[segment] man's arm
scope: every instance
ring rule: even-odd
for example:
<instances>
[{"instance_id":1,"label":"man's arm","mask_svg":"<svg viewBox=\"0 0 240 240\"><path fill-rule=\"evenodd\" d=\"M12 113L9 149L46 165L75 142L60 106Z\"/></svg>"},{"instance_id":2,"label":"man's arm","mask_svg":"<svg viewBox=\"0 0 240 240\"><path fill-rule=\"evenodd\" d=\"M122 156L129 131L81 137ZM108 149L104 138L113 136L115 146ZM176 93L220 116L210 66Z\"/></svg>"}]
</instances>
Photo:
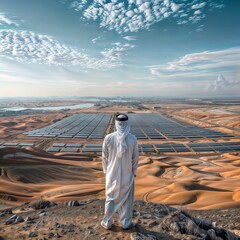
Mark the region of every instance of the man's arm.
<instances>
[{"instance_id":1,"label":"man's arm","mask_svg":"<svg viewBox=\"0 0 240 240\"><path fill-rule=\"evenodd\" d=\"M132 159L132 163L133 173L135 177L136 175L138 166L139 156L139 151L137 139L135 138L134 148L133 151Z\"/></svg>"},{"instance_id":2,"label":"man's arm","mask_svg":"<svg viewBox=\"0 0 240 240\"><path fill-rule=\"evenodd\" d=\"M108 152L107 141L106 136L103 142L102 151L102 165L104 174L106 174L107 169L108 159L109 154Z\"/></svg>"}]
</instances>

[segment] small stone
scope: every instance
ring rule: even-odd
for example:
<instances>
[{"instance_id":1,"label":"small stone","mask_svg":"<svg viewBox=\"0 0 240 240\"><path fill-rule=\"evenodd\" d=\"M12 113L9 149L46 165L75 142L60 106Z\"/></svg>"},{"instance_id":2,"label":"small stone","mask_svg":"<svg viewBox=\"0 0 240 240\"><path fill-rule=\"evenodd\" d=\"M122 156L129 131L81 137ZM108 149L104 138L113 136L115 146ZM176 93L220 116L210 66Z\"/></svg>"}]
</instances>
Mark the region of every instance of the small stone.
<instances>
[{"instance_id":1,"label":"small stone","mask_svg":"<svg viewBox=\"0 0 240 240\"><path fill-rule=\"evenodd\" d=\"M6 214L13 214L12 210L10 209L4 209L6 210L1 211L1 213Z\"/></svg>"},{"instance_id":2,"label":"small stone","mask_svg":"<svg viewBox=\"0 0 240 240\"><path fill-rule=\"evenodd\" d=\"M65 225L63 224L56 223L55 226L56 228L60 228L64 229L65 227Z\"/></svg>"},{"instance_id":3,"label":"small stone","mask_svg":"<svg viewBox=\"0 0 240 240\"><path fill-rule=\"evenodd\" d=\"M31 237L37 237L39 235L35 232L29 232L28 236Z\"/></svg>"},{"instance_id":4,"label":"small stone","mask_svg":"<svg viewBox=\"0 0 240 240\"><path fill-rule=\"evenodd\" d=\"M58 238L62 237L57 233L53 235L55 236L54 237Z\"/></svg>"},{"instance_id":5,"label":"small stone","mask_svg":"<svg viewBox=\"0 0 240 240\"><path fill-rule=\"evenodd\" d=\"M25 225L20 228L20 231L24 231L29 228L31 227L31 226L27 224L28 225Z\"/></svg>"},{"instance_id":6,"label":"small stone","mask_svg":"<svg viewBox=\"0 0 240 240\"><path fill-rule=\"evenodd\" d=\"M13 214L15 215L13 215L4 223L7 225L11 224L16 220L17 216L18 215Z\"/></svg>"},{"instance_id":7,"label":"small stone","mask_svg":"<svg viewBox=\"0 0 240 240\"><path fill-rule=\"evenodd\" d=\"M70 201L64 202L64 205L67 206L80 206L79 202L75 200Z\"/></svg>"},{"instance_id":8,"label":"small stone","mask_svg":"<svg viewBox=\"0 0 240 240\"><path fill-rule=\"evenodd\" d=\"M213 227L216 227L217 223L218 222L212 222Z\"/></svg>"},{"instance_id":9,"label":"small stone","mask_svg":"<svg viewBox=\"0 0 240 240\"><path fill-rule=\"evenodd\" d=\"M145 219L150 219L154 217L150 214L144 214L142 217Z\"/></svg>"},{"instance_id":10,"label":"small stone","mask_svg":"<svg viewBox=\"0 0 240 240\"><path fill-rule=\"evenodd\" d=\"M39 214L40 217L46 216L46 213L44 211L43 213Z\"/></svg>"},{"instance_id":11,"label":"small stone","mask_svg":"<svg viewBox=\"0 0 240 240\"><path fill-rule=\"evenodd\" d=\"M48 208L58 205L55 203L50 201L40 200L36 200L34 201L29 204L31 208L35 209L36 210L41 209Z\"/></svg>"},{"instance_id":12,"label":"small stone","mask_svg":"<svg viewBox=\"0 0 240 240\"><path fill-rule=\"evenodd\" d=\"M15 223L24 222L24 220L22 216L17 216L14 222Z\"/></svg>"},{"instance_id":13,"label":"small stone","mask_svg":"<svg viewBox=\"0 0 240 240\"><path fill-rule=\"evenodd\" d=\"M48 237L51 238L54 236L54 233L49 233Z\"/></svg>"},{"instance_id":14,"label":"small stone","mask_svg":"<svg viewBox=\"0 0 240 240\"><path fill-rule=\"evenodd\" d=\"M152 221L154 222L150 222L148 226L151 227L153 227L158 225L160 224L156 221Z\"/></svg>"},{"instance_id":15,"label":"small stone","mask_svg":"<svg viewBox=\"0 0 240 240\"><path fill-rule=\"evenodd\" d=\"M34 223L33 218L29 217L26 217L24 220L25 222L30 223Z\"/></svg>"}]
</instances>

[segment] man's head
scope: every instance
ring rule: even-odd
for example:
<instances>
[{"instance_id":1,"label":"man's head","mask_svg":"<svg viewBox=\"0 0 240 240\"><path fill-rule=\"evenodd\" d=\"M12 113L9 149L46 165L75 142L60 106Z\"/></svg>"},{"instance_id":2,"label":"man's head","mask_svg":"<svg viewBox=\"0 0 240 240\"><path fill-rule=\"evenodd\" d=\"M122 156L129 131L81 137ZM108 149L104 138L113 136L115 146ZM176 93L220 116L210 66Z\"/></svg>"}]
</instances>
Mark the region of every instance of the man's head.
<instances>
[{"instance_id":1,"label":"man's head","mask_svg":"<svg viewBox=\"0 0 240 240\"><path fill-rule=\"evenodd\" d=\"M128 120L128 116L125 114L117 114L115 118L116 121L127 121Z\"/></svg>"}]
</instances>

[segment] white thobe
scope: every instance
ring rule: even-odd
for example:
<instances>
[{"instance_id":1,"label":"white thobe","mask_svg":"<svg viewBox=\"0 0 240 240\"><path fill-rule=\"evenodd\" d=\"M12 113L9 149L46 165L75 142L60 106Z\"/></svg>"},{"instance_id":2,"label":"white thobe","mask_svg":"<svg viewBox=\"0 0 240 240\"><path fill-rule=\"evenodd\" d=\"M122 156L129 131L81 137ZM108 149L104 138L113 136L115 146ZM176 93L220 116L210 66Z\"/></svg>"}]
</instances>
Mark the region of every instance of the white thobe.
<instances>
[{"instance_id":1,"label":"white thobe","mask_svg":"<svg viewBox=\"0 0 240 240\"><path fill-rule=\"evenodd\" d=\"M136 175L137 171L139 157L139 153L137 139L133 134L129 133L126 138L127 150L123 154L121 158L118 158L117 153L117 133L115 132L106 136L103 143L102 158L103 171L106 175L106 191L105 214L102 223L107 227L112 226L112 220L114 213L118 210L120 221L123 227L123 228L127 228L132 222L132 215L134 195L134 175Z\"/></svg>"}]
</instances>

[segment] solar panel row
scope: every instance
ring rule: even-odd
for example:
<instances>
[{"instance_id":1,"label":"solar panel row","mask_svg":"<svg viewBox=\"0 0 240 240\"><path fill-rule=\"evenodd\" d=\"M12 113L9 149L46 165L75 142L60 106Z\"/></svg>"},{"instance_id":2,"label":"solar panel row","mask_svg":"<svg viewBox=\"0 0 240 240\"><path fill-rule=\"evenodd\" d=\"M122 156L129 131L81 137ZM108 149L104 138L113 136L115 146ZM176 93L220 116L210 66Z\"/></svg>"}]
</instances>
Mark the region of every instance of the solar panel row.
<instances>
[{"instance_id":1,"label":"solar panel row","mask_svg":"<svg viewBox=\"0 0 240 240\"><path fill-rule=\"evenodd\" d=\"M168 118L162 115L158 114L128 114L131 121L131 132L139 139L163 139L167 138L174 139L183 139L206 138L210 138L229 137L233 137L232 135L225 133L219 132L209 129L199 127Z\"/></svg>"},{"instance_id":2,"label":"solar panel row","mask_svg":"<svg viewBox=\"0 0 240 240\"><path fill-rule=\"evenodd\" d=\"M25 143L11 142L4 142L6 143L1 143L0 145L8 147L18 147L16 146L22 147L26 147L35 146L35 144L33 143Z\"/></svg>"},{"instance_id":3,"label":"solar panel row","mask_svg":"<svg viewBox=\"0 0 240 240\"><path fill-rule=\"evenodd\" d=\"M144 153L175 153L182 152L180 153L187 152L227 152L240 151L240 142L233 142L231 146L229 142L227 142L225 147L223 143L218 143L222 145L216 146L215 145L217 143L210 143L210 145L214 144L212 147L206 144L200 143L196 143L187 145L181 144L172 143L158 144L139 144L139 152ZM82 151L81 151L80 147L83 145L79 146L74 144L64 144L59 147L54 147L55 145L54 143L52 147L47 151L51 152L83 152L88 153L92 152L94 153L98 153L102 152L102 144L85 144L83 147Z\"/></svg>"},{"instance_id":4,"label":"solar panel row","mask_svg":"<svg viewBox=\"0 0 240 240\"><path fill-rule=\"evenodd\" d=\"M61 138L80 138L85 139L89 138L96 139L103 139L105 134L111 118L111 114L75 114L75 115L62 119L62 120L48 126L38 129L27 132L25 134L30 137L45 137L54 138L56 137Z\"/></svg>"}]
</instances>

